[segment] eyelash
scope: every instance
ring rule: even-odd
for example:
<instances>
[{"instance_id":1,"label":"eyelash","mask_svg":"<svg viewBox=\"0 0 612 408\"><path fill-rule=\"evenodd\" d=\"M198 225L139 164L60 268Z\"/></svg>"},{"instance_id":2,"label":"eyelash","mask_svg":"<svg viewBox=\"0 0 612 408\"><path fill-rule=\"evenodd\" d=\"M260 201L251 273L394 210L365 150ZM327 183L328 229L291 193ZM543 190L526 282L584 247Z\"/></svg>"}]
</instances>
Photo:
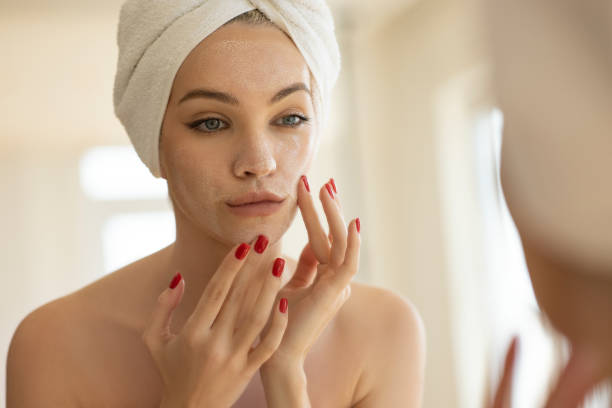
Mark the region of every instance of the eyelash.
<instances>
[{"instance_id":1,"label":"eyelash","mask_svg":"<svg viewBox=\"0 0 612 408\"><path fill-rule=\"evenodd\" d=\"M206 133L212 133L220 131L227 128L221 128L213 130L204 130L198 127L208 120L212 120L213 119L218 120L225 123L222 119L214 117L209 117L197 120L188 125L190 129L201 132ZM296 114L289 114L280 118L281 120L289 117L297 117L301 120L299 123L291 125L279 125L294 128L298 127L310 121L310 118L302 115Z\"/></svg>"}]
</instances>

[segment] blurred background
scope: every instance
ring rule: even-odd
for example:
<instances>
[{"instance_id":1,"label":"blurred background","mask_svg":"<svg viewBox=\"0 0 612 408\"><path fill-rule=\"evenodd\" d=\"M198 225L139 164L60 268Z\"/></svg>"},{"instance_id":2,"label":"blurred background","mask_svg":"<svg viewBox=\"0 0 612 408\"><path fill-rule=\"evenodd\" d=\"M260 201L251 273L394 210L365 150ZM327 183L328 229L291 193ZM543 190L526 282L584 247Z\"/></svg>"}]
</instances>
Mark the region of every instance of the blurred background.
<instances>
[{"instance_id":1,"label":"blurred background","mask_svg":"<svg viewBox=\"0 0 612 408\"><path fill-rule=\"evenodd\" d=\"M515 407L539 407L558 367L567 356L567 345L549 329L533 298L519 239L501 194L498 172L503 117L490 90L491 69L482 32L478 3L474 0L380 0L376 2L329 0L336 22L342 57L342 71L334 95L330 125L309 179L316 186L334 176L348 217L361 216L363 245L361 268L355 280L395 291L411 300L420 312L427 330L427 359L424 407L481 407L496 385L511 334L520 334L521 342L514 393ZM112 93L117 56L116 33L120 0L95 1L91 0L0 0L0 90L0 217L2 229L0 255L4 271L0 299L0 343L3 366L14 329L28 313L47 302L70 293L131 262L164 247L174 240L174 222L164 180L153 178L135 154L122 126L113 114ZM287 253L297 257L307 238L299 215L285 238ZM596 389L586 406L607 407L609 392ZM5 404L5 370L1 371L0 391Z\"/></svg>"}]
</instances>

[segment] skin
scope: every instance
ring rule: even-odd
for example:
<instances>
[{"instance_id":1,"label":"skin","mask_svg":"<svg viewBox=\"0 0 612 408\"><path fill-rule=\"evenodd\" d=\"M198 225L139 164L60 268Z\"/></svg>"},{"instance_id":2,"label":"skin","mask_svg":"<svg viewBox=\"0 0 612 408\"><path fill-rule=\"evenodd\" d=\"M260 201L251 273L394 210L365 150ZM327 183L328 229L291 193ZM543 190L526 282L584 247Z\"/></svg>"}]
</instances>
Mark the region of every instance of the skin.
<instances>
[{"instance_id":1,"label":"skin","mask_svg":"<svg viewBox=\"0 0 612 408\"><path fill-rule=\"evenodd\" d=\"M7 407L43 406L55 400L58 406L157 406L161 399L162 382L157 368L141 338L162 292L167 293L168 283L178 270L184 278L179 285L180 301L173 310L169 330L178 335L193 313L224 256L240 242L253 243L260 233L268 237L269 244L258 263L262 268L235 277L252 292L257 293L277 256L287 260L279 295L289 299L288 322L280 347L283 356L302 357L309 402L312 407L338 407L419 406L422 396L425 351L423 323L410 301L390 291L353 282L337 285L325 301L315 305L310 300L318 284L333 275L355 276L357 265L340 274L340 260L345 258L349 233L358 238L354 220L346 228L340 204L341 185L332 197L324 186L318 190L330 231L329 240L313 207L315 191L308 193L299 178L309 170L319 141L310 94L302 90L291 93L274 104L267 104L271 97L287 86L301 81L311 90L310 74L303 58L288 37L274 27L233 24L221 28L201 42L185 60L175 78L162 127L160 163L163 178L167 180L176 220L176 242L28 315L16 330L8 355ZM265 217L240 217L230 212L225 202L253 190L269 190L286 199L280 211ZM264 407L271 388L281 389L274 401L282 401L284 388L294 386L274 375L275 363L253 377L234 407ZM300 207L310 238L298 261L282 256L281 239ZM205 87L237 96L239 106L201 98L178 103L189 90ZM216 133L197 132L188 125L210 116L225 122L208 122L209 127L224 127ZM282 118L296 113L312 119L297 127L281 126ZM43 336L47 340L45 349L37 341ZM271 357L268 363L287 360ZM246 316L248 307L237 315Z\"/></svg>"},{"instance_id":2,"label":"skin","mask_svg":"<svg viewBox=\"0 0 612 408\"><path fill-rule=\"evenodd\" d=\"M547 407L573 408L578 406L592 388L603 380L612 378L612 267L610 223L610 206L612 195L608 186L612 165L609 159L612 122L609 112L612 107L610 72L611 60L609 33L610 2L603 0L580 2L565 0L536 2L495 0L487 3L487 8L496 86L504 116L501 179L508 206L521 237L531 281L538 304L552 324L571 344L571 356L548 396Z\"/></svg>"},{"instance_id":3,"label":"skin","mask_svg":"<svg viewBox=\"0 0 612 408\"><path fill-rule=\"evenodd\" d=\"M161 176L168 181L169 193L175 209L177 238L172 246L169 262L175 270L179 270L189 284L176 317L182 321L190 314L215 270L232 245L242 242L251 242L261 233L270 240L264 263L270 263L281 254L281 237L290 225L296 213L297 184L301 175L306 173L312 161L318 136L314 119L295 128L278 125L286 115L297 114L310 118L314 116L311 96L305 91L294 92L275 104L262 103L282 89L294 83L305 83L311 90L309 70L303 58L287 37L272 28L265 29L233 24L216 31L191 52L180 68L176 76L163 123L160 150ZM239 217L230 212L226 202L254 190L268 190L286 199L282 209L269 217ZM203 98L191 99L179 104L181 98L194 88L209 88L240 96L238 106ZM209 126L226 128L213 133L205 133L189 128L189 123L208 118L219 118L225 123ZM207 131L205 122L198 127Z\"/></svg>"}]
</instances>

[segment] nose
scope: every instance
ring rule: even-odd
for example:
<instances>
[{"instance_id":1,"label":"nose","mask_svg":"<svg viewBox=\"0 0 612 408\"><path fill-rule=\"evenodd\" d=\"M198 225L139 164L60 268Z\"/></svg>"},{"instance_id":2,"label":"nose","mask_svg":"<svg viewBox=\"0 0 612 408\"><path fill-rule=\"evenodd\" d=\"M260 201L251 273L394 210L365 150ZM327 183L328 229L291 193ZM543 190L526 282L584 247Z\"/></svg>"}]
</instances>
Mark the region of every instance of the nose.
<instances>
[{"instance_id":1,"label":"nose","mask_svg":"<svg viewBox=\"0 0 612 408\"><path fill-rule=\"evenodd\" d=\"M265 135L255 135L242 138L240 147L235 161L233 170L236 177L243 178L252 177L261 178L270 175L276 170L277 166L276 160L274 156L274 150L270 142L266 139Z\"/></svg>"}]
</instances>

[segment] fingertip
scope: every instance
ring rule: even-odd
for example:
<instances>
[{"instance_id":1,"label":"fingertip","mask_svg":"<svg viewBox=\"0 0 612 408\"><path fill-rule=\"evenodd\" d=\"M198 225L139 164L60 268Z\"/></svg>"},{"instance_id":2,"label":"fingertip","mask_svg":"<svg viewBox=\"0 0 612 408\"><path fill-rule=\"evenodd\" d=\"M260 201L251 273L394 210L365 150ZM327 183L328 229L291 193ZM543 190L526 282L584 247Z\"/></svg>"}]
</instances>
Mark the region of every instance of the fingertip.
<instances>
[{"instance_id":1,"label":"fingertip","mask_svg":"<svg viewBox=\"0 0 612 408\"><path fill-rule=\"evenodd\" d=\"M286 298L282 298L279 303L279 309L281 313L286 314L288 309L288 299Z\"/></svg>"},{"instance_id":2,"label":"fingertip","mask_svg":"<svg viewBox=\"0 0 612 408\"><path fill-rule=\"evenodd\" d=\"M164 290L160 296L165 296L170 305L171 308L174 308L181 301L185 288L185 279L181 276L177 283L173 287L169 287Z\"/></svg>"},{"instance_id":3,"label":"fingertip","mask_svg":"<svg viewBox=\"0 0 612 408\"><path fill-rule=\"evenodd\" d=\"M308 181L306 175L302 175L301 178L302 185L304 189L307 193L310 193L310 189Z\"/></svg>"},{"instance_id":4,"label":"fingertip","mask_svg":"<svg viewBox=\"0 0 612 408\"><path fill-rule=\"evenodd\" d=\"M354 237L358 240L359 240L360 232L361 227L359 218L354 219L350 221L348 229L349 235L354 235Z\"/></svg>"},{"instance_id":5,"label":"fingertip","mask_svg":"<svg viewBox=\"0 0 612 408\"><path fill-rule=\"evenodd\" d=\"M182 275L178 271L173 277L171 281L170 282L169 287L170 289L174 289L179 283L182 279Z\"/></svg>"}]
</instances>

